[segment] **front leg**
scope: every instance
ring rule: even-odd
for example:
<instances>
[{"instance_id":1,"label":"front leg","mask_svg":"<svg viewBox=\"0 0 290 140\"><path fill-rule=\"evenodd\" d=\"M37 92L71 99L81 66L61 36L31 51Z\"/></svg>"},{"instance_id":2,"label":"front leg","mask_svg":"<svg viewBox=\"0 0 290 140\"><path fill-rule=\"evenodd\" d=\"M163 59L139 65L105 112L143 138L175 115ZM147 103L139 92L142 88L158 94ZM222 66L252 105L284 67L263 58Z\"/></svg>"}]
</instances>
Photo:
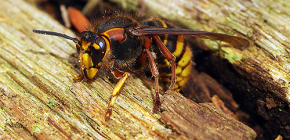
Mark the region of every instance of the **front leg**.
<instances>
[{"instance_id":1,"label":"front leg","mask_svg":"<svg viewBox=\"0 0 290 140\"><path fill-rule=\"evenodd\" d=\"M82 67L80 68L81 72L81 76L75 77L74 80L73 78L74 82L79 82L83 81L84 77L85 77L84 72L85 68Z\"/></svg>"},{"instance_id":2,"label":"front leg","mask_svg":"<svg viewBox=\"0 0 290 140\"><path fill-rule=\"evenodd\" d=\"M115 69L114 68L111 72L113 73L116 78L121 78L118 82L114 88L110 102L108 106L107 112L106 113L105 120L107 121L109 120L112 113L112 109L113 110L116 99L119 94L119 93L125 82L130 75L130 73L128 72L120 72L119 70Z\"/></svg>"}]
</instances>

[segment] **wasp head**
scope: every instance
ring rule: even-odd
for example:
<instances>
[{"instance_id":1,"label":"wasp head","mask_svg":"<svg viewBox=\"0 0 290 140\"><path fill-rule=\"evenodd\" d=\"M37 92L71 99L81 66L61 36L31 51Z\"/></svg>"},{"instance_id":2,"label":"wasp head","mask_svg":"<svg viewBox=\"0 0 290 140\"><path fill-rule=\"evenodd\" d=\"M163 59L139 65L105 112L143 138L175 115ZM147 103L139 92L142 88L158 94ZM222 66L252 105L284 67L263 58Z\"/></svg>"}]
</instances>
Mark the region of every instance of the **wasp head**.
<instances>
[{"instance_id":1,"label":"wasp head","mask_svg":"<svg viewBox=\"0 0 290 140\"><path fill-rule=\"evenodd\" d=\"M97 35L96 33L90 31L86 31L82 32L79 39L78 38L74 38L64 34L56 32L39 30L33 30L33 32L41 34L58 36L61 37L72 40L76 45L77 51L79 55L79 61L81 70L83 74L86 78L90 79L94 78L97 74L99 69L102 65L103 60L109 47L106 46L109 45L109 44L105 37Z\"/></svg>"},{"instance_id":2,"label":"wasp head","mask_svg":"<svg viewBox=\"0 0 290 140\"><path fill-rule=\"evenodd\" d=\"M89 31L85 31L81 33L80 40L80 44L77 44L77 49L79 54L81 50L83 54L84 53L89 53L93 59L96 59L97 61L93 63L97 63L102 62L102 60L104 57L106 53L107 48L107 44L105 39L101 36L100 36L93 32Z\"/></svg>"},{"instance_id":3,"label":"wasp head","mask_svg":"<svg viewBox=\"0 0 290 140\"><path fill-rule=\"evenodd\" d=\"M106 46L110 43L107 43L106 38L97 34L93 32L89 31L85 31L81 33L79 41L79 44L76 44L77 50L79 54L79 60L81 69L83 68L84 75L89 79L91 79L95 77L98 71L102 65L104 57L105 57L107 50L108 47Z\"/></svg>"}]
</instances>

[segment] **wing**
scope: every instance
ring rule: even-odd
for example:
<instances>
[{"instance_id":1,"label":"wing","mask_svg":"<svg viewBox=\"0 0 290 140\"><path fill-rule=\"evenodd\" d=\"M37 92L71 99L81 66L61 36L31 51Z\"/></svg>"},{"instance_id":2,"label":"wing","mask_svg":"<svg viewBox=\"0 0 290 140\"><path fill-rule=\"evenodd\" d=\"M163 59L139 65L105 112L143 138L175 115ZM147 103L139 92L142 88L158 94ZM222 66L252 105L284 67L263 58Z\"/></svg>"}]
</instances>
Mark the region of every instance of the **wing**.
<instances>
[{"instance_id":1,"label":"wing","mask_svg":"<svg viewBox=\"0 0 290 140\"><path fill-rule=\"evenodd\" d=\"M150 35L155 34L160 35L164 34L173 35L186 35L193 36L198 38L202 38L214 40L218 40L226 42L231 44L236 48L242 50L244 50L250 46L250 42L246 39L241 37L234 36L220 33L209 32L203 31L198 31L183 29L177 29L159 28L145 27L141 27L139 28L135 28L132 33L139 36L144 35Z\"/></svg>"}]
</instances>

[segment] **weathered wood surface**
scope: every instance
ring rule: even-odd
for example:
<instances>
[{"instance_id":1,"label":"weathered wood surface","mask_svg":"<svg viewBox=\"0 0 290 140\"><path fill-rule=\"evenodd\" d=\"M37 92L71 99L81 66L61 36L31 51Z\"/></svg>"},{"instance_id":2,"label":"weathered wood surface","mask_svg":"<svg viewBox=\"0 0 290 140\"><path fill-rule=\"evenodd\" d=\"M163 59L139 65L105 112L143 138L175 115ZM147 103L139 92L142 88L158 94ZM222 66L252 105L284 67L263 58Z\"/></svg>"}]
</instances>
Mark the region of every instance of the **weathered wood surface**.
<instances>
[{"instance_id":1,"label":"weathered wood surface","mask_svg":"<svg viewBox=\"0 0 290 140\"><path fill-rule=\"evenodd\" d=\"M230 47L223 47L221 56L229 61L232 66L225 66L226 64L217 61L217 59L210 59L194 60L198 63L210 63L200 70L206 71L216 78L223 82L233 93L242 109L248 112L263 129L260 133L261 137L273 139L280 134L286 139L290 139L290 112L289 108L290 104L290 78L289 74L290 68L289 50L290 44L290 6L289 1L285 0L272 1L274 0L263 1L259 0L249 1L238 0L234 1L222 0L218 1L210 0L187 0L181 1L169 0L147 0L142 2L146 8L146 12L154 16L158 16L178 22L187 27L192 29L219 32L246 37L252 41L252 47L245 51L240 51ZM119 4L132 10L137 6L130 6L139 4L134 0L127 0L123 1ZM213 50L217 50L217 43L206 41L204 45L200 45L204 49Z\"/></svg>"},{"instance_id":2,"label":"weathered wood surface","mask_svg":"<svg viewBox=\"0 0 290 140\"><path fill-rule=\"evenodd\" d=\"M232 117L225 114L211 104L197 104L174 92L166 97L163 103L164 112L156 114L152 113L153 101L152 86L148 89L140 78L132 77L126 83L117 101L110 121L105 122L104 117L114 84L109 81L106 76L101 74L95 80L87 82L73 83L73 77L78 76L79 72L76 66L75 46L73 42L56 37L50 36L40 35L32 33L32 29L41 29L61 32L67 34L74 36L72 32L66 29L46 14L33 6L21 0L2 0L0 7L0 73L0 127L0 139L6 139L10 138L17 139L92 139L178 139L254 139L256 135L254 131L245 125L237 121Z\"/></svg>"}]
</instances>

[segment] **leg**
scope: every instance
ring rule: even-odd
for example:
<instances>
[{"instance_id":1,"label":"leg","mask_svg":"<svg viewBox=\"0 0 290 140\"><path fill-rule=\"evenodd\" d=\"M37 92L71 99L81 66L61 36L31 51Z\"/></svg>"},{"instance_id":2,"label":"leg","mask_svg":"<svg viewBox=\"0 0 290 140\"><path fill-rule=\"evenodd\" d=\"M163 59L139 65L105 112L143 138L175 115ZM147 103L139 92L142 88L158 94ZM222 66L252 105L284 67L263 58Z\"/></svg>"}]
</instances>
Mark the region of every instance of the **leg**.
<instances>
[{"instance_id":1,"label":"leg","mask_svg":"<svg viewBox=\"0 0 290 140\"><path fill-rule=\"evenodd\" d=\"M80 68L81 72L81 76L79 76L73 79L75 83L76 82L81 82L84 78L85 77L84 72L85 68L80 67L82 68Z\"/></svg>"},{"instance_id":2,"label":"leg","mask_svg":"<svg viewBox=\"0 0 290 140\"><path fill-rule=\"evenodd\" d=\"M176 65L175 61L175 57L166 47L162 42L158 35L153 35L153 37L156 43L160 50L165 56L167 60L171 63L171 68L172 74L171 79L171 83L168 90L165 93L164 97L171 92L174 88L175 81L176 77L175 73Z\"/></svg>"},{"instance_id":3,"label":"leg","mask_svg":"<svg viewBox=\"0 0 290 140\"><path fill-rule=\"evenodd\" d=\"M159 111L160 105L159 91L158 84L159 74L158 69L155 62L154 61L153 57L151 53L148 49L144 49L144 51L146 54L149 61L151 72L153 77L154 75L155 79L155 99L153 111L155 112Z\"/></svg>"},{"instance_id":4,"label":"leg","mask_svg":"<svg viewBox=\"0 0 290 140\"><path fill-rule=\"evenodd\" d=\"M155 62L154 63L154 59L150 51L149 52L149 47L150 49L152 43L152 39L148 37L146 37L144 45L144 49L138 61L138 64L143 65L141 64L145 63L146 57L146 55L149 62L152 75L153 76L155 77L155 100L153 110L153 112L157 112L159 109L160 105L159 90L158 85L159 81L158 83L159 76L158 69Z\"/></svg>"},{"instance_id":5,"label":"leg","mask_svg":"<svg viewBox=\"0 0 290 140\"><path fill-rule=\"evenodd\" d=\"M106 122L107 121L109 120L112 113L112 111L114 107L115 102L118 94L125 82L130 75L130 73L126 72L125 71L122 75L122 77L119 81L114 88L112 95L112 97L110 103L109 103L105 118ZM111 73L116 73L116 75L115 76L120 74L121 72L115 69L111 71L113 72Z\"/></svg>"}]
</instances>

